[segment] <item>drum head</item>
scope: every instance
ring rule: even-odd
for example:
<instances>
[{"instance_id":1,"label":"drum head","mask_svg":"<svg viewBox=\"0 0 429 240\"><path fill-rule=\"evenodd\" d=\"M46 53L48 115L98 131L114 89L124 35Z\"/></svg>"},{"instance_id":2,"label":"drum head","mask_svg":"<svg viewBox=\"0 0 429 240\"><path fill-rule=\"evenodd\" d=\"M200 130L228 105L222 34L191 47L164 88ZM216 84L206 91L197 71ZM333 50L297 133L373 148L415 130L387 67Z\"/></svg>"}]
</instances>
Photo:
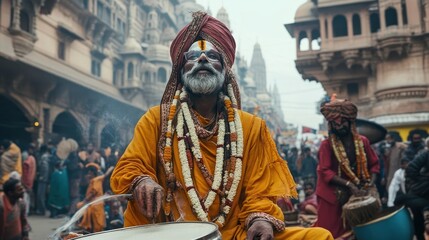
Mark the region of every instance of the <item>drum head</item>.
<instances>
[{"instance_id":1,"label":"drum head","mask_svg":"<svg viewBox=\"0 0 429 240\"><path fill-rule=\"evenodd\" d=\"M170 223L152 224L118 229L85 235L74 239L89 240L142 240L149 239L153 240L162 239L187 240L194 239L198 240L213 239L220 239L220 233L218 232L218 228L216 224L207 222L174 222Z\"/></svg>"}]
</instances>

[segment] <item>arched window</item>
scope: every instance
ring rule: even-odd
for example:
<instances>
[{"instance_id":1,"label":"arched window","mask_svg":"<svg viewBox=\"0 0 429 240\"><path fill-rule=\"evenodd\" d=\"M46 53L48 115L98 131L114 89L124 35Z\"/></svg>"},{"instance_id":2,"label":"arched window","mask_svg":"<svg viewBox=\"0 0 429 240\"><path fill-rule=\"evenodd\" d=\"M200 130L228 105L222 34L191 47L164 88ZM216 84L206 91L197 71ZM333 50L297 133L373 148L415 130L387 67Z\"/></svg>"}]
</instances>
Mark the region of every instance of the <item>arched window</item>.
<instances>
[{"instance_id":1,"label":"arched window","mask_svg":"<svg viewBox=\"0 0 429 240\"><path fill-rule=\"evenodd\" d=\"M377 13L371 13L370 16L370 27L371 33L375 33L379 31L380 27L380 21L379 14Z\"/></svg>"},{"instance_id":2,"label":"arched window","mask_svg":"<svg viewBox=\"0 0 429 240\"><path fill-rule=\"evenodd\" d=\"M309 49L309 40L305 31L301 31L299 34L299 40L298 38L299 44L299 51L308 51Z\"/></svg>"},{"instance_id":3,"label":"arched window","mask_svg":"<svg viewBox=\"0 0 429 240\"><path fill-rule=\"evenodd\" d=\"M333 19L333 24L332 22L334 38L335 37L340 37L347 36L348 34L347 22L346 18L342 15L336 15Z\"/></svg>"},{"instance_id":4,"label":"arched window","mask_svg":"<svg viewBox=\"0 0 429 240\"><path fill-rule=\"evenodd\" d=\"M20 13L20 29L26 32L30 33L30 17L27 11L23 10L21 10Z\"/></svg>"},{"instance_id":5,"label":"arched window","mask_svg":"<svg viewBox=\"0 0 429 240\"><path fill-rule=\"evenodd\" d=\"M162 83L165 83L167 80L167 74L165 69L163 68L159 68L158 71L158 81Z\"/></svg>"},{"instance_id":6,"label":"arched window","mask_svg":"<svg viewBox=\"0 0 429 240\"><path fill-rule=\"evenodd\" d=\"M33 27L34 9L32 3L28 0L22 1L21 8L19 12L20 16L20 28L21 30L32 34L33 32Z\"/></svg>"},{"instance_id":7,"label":"arched window","mask_svg":"<svg viewBox=\"0 0 429 240\"><path fill-rule=\"evenodd\" d=\"M313 29L311 33L312 38L311 43L311 49L314 50L320 50L321 44L320 31L317 29Z\"/></svg>"},{"instance_id":8,"label":"arched window","mask_svg":"<svg viewBox=\"0 0 429 240\"><path fill-rule=\"evenodd\" d=\"M128 70L128 80L131 80L134 76L134 67L133 63L128 63L127 72Z\"/></svg>"},{"instance_id":9,"label":"arched window","mask_svg":"<svg viewBox=\"0 0 429 240\"><path fill-rule=\"evenodd\" d=\"M151 80L150 74L147 70L144 74L145 76L145 80L146 82L150 82Z\"/></svg>"},{"instance_id":10,"label":"arched window","mask_svg":"<svg viewBox=\"0 0 429 240\"><path fill-rule=\"evenodd\" d=\"M390 7L385 10L385 17L386 27L393 26L397 26L398 24L397 12L395 8L391 7Z\"/></svg>"},{"instance_id":11,"label":"arched window","mask_svg":"<svg viewBox=\"0 0 429 240\"><path fill-rule=\"evenodd\" d=\"M361 35L361 25L360 16L358 14L354 14L352 18L353 30L353 35Z\"/></svg>"}]
</instances>

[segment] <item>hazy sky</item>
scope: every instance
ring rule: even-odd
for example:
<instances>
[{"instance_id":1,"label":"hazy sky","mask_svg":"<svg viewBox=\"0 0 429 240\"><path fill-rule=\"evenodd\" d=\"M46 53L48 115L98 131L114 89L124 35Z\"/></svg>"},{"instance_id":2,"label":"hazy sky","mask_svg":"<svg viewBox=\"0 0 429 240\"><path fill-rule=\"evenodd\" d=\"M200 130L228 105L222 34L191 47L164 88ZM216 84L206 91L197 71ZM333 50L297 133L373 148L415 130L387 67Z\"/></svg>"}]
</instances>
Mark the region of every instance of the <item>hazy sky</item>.
<instances>
[{"instance_id":1,"label":"hazy sky","mask_svg":"<svg viewBox=\"0 0 429 240\"><path fill-rule=\"evenodd\" d=\"M304 81L296 70L294 61L296 58L295 39L291 38L284 26L284 24L293 22L296 9L307 0L299 0L287 1L281 0L271 1L227 0L197 0L198 3L205 7L209 6L214 17L222 6L226 9L229 15L231 28L237 43L237 48L241 55L244 56L250 65L254 44L259 42L266 64L268 89L276 83L281 95L282 102L282 106L286 122L316 128L318 128L318 124L322 122L322 116L316 113L316 102L320 100L325 94L320 83Z\"/></svg>"}]
</instances>

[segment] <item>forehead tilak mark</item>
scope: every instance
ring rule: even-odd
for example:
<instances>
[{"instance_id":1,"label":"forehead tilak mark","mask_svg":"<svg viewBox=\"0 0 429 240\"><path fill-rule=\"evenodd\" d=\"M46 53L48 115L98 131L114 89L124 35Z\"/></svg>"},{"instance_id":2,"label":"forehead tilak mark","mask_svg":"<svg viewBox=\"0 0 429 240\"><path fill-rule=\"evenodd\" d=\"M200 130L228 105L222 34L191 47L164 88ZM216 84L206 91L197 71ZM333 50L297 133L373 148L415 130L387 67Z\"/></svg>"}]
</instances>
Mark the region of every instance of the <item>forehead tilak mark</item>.
<instances>
[{"instance_id":1,"label":"forehead tilak mark","mask_svg":"<svg viewBox=\"0 0 429 240\"><path fill-rule=\"evenodd\" d=\"M199 40L198 43L198 47L199 45L200 49L204 51L205 49L206 51L206 45L207 45L205 40Z\"/></svg>"}]
</instances>

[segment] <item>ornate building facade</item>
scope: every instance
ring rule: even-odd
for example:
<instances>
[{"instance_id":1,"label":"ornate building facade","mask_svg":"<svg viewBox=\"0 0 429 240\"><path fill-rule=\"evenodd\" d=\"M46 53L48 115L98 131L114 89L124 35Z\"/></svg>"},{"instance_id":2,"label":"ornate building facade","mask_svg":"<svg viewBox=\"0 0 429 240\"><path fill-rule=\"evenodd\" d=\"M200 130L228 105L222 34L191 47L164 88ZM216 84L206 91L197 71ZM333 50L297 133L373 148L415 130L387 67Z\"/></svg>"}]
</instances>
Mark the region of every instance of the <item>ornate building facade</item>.
<instances>
[{"instance_id":1,"label":"ornate building facade","mask_svg":"<svg viewBox=\"0 0 429 240\"><path fill-rule=\"evenodd\" d=\"M116 143L125 144L131 137L134 126L139 118L149 107L158 103L170 73L169 46L177 31L176 9L181 3L175 0L152 1L122 0L71 0L65 1L9 0L0 2L0 107L3 113L0 119L0 138L8 138L23 144L37 140L46 143L51 138L56 135L74 138L81 143L93 142L97 145Z\"/></svg>"},{"instance_id":2,"label":"ornate building facade","mask_svg":"<svg viewBox=\"0 0 429 240\"><path fill-rule=\"evenodd\" d=\"M429 98L428 94L429 78L428 50L429 38L429 1L401 0L344 0L340 1L328 0L308 0L296 10L294 23L284 25L292 37L296 39L297 58L295 62L297 69L304 80L316 81L321 83L328 95L335 93L341 98L347 98L356 103L359 109L359 117L374 121L384 126L390 130L397 130L405 140L410 129L420 128L429 131Z\"/></svg>"},{"instance_id":3,"label":"ornate building facade","mask_svg":"<svg viewBox=\"0 0 429 240\"><path fill-rule=\"evenodd\" d=\"M0 108L2 112L0 119L0 139L6 138L16 141L22 145L35 141L46 143L57 135L75 139L82 144L92 142L97 146L114 143L125 144L130 140L134 126L143 113L150 107L159 103L171 71L171 62L169 54L169 47L178 30L191 20L191 12L205 9L193 0L71 0L64 1L49 0L0 0ZM229 16L223 7L216 16L229 26ZM241 69L245 73L248 68L244 60ZM266 80L264 71L264 85Z\"/></svg>"}]
</instances>

